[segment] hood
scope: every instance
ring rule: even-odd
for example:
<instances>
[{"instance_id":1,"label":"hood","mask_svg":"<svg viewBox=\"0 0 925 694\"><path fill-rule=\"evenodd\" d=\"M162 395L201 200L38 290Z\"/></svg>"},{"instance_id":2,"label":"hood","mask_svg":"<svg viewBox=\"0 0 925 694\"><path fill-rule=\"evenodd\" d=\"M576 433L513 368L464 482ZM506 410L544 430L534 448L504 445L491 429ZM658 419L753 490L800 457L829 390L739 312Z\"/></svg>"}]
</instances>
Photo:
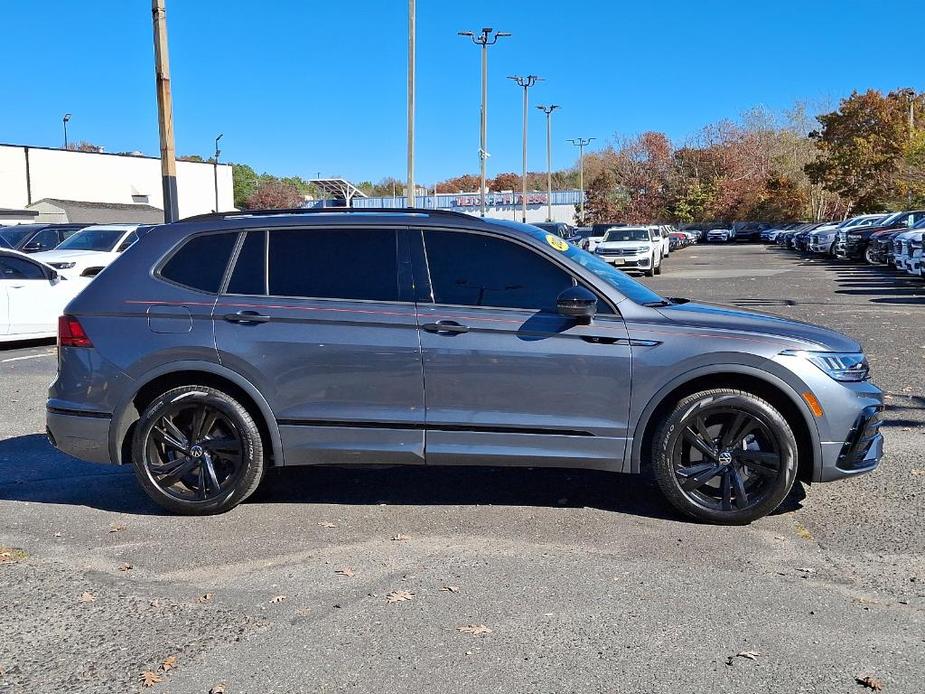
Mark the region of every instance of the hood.
<instances>
[{"instance_id":1,"label":"hood","mask_svg":"<svg viewBox=\"0 0 925 694\"><path fill-rule=\"evenodd\" d=\"M619 241L599 242L597 247L603 249L616 249L642 247L644 246L648 247L654 242L645 240L639 241Z\"/></svg>"},{"instance_id":2,"label":"hood","mask_svg":"<svg viewBox=\"0 0 925 694\"><path fill-rule=\"evenodd\" d=\"M85 260L89 261L107 257L111 252L84 250L52 250L33 254L33 257L45 263L56 262L79 262Z\"/></svg>"},{"instance_id":3,"label":"hood","mask_svg":"<svg viewBox=\"0 0 925 694\"><path fill-rule=\"evenodd\" d=\"M811 324L792 320L766 313L717 305L691 302L690 303L674 304L657 309L661 314L673 322L695 327L750 334L764 335L768 337L802 342L805 348L810 349L844 352L861 352L861 347L856 341L835 331ZM782 348L798 349L799 345Z\"/></svg>"}]
</instances>

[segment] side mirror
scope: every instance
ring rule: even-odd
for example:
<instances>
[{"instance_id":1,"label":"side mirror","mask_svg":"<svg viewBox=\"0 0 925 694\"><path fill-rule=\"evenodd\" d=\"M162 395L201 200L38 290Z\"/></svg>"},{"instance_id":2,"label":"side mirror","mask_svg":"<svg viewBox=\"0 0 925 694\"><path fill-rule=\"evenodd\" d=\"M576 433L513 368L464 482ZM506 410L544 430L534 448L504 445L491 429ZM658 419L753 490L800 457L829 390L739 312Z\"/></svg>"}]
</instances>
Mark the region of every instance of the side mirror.
<instances>
[{"instance_id":1,"label":"side mirror","mask_svg":"<svg viewBox=\"0 0 925 694\"><path fill-rule=\"evenodd\" d=\"M574 286L564 291L557 297L556 304L557 311L560 315L578 320L584 323L589 323L597 311L597 297L589 290L580 286Z\"/></svg>"}]
</instances>

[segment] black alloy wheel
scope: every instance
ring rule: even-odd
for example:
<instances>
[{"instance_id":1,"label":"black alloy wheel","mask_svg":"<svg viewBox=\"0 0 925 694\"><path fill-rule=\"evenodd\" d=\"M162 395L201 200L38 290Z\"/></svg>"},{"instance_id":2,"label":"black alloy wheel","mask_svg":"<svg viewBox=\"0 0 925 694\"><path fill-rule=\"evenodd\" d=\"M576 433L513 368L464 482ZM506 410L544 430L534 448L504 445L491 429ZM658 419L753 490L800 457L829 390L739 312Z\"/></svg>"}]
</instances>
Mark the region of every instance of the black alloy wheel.
<instances>
[{"instance_id":1,"label":"black alloy wheel","mask_svg":"<svg viewBox=\"0 0 925 694\"><path fill-rule=\"evenodd\" d=\"M188 386L167 392L147 407L136 427L133 450L133 460L137 476L145 491L158 503L172 511L190 514L216 513L228 510L242 501L254 491L263 474L263 453L259 430L247 410L227 394L211 388Z\"/></svg>"},{"instance_id":2,"label":"black alloy wheel","mask_svg":"<svg viewBox=\"0 0 925 694\"><path fill-rule=\"evenodd\" d=\"M770 513L783 501L795 481L797 465L795 437L783 416L769 403L754 395L740 391L719 389L694 394L680 401L657 432L654 440L655 474L660 487L670 502L682 512L700 519L723 524L744 524Z\"/></svg>"}]
</instances>

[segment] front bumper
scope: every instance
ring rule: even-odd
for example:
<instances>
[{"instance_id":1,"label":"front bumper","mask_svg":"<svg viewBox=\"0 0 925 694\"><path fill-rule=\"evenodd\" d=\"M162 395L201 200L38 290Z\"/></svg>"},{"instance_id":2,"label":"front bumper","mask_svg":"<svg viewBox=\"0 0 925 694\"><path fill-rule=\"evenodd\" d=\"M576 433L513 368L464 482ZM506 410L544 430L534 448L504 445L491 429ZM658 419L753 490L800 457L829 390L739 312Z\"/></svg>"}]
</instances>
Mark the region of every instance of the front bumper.
<instances>
[{"instance_id":1,"label":"front bumper","mask_svg":"<svg viewBox=\"0 0 925 694\"><path fill-rule=\"evenodd\" d=\"M883 405L871 404L862 409L848 433L845 442L838 446L837 456L831 465L823 465L819 481L831 481L869 472L877 468L883 453L883 436L879 431L882 420ZM830 455L835 449L837 445L828 444L824 446L824 454L827 448Z\"/></svg>"},{"instance_id":2,"label":"front bumper","mask_svg":"<svg viewBox=\"0 0 925 694\"><path fill-rule=\"evenodd\" d=\"M49 440L57 449L67 454L85 461L100 463L111 463L109 443L111 416L103 413L89 412L81 412L74 410L64 410L48 407L46 417L46 429Z\"/></svg>"},{"instance_id":3,"label":"front bumper","mask_svg":"<svg viewBox=\"0 0 925 694\"><path fill-rule=\"evenodd\" d=\"M615 256L597 254L600 259L618 268L649 268L651 260L649 255Z\"/></svg>"}]
</instances>

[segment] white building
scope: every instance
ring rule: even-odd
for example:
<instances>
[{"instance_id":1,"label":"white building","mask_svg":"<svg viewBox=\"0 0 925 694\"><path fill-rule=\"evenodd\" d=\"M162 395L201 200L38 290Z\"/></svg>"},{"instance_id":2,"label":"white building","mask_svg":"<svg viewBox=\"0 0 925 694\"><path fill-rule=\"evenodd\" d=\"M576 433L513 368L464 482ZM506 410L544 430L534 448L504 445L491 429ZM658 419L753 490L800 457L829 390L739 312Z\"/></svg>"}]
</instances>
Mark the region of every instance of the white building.
<instances>
[{"instance_id":1,"label":"white building","mask_svg":"<svg viewBox=\"0 0 925 694\"><path fill-rule=\"evenodd\" d=\"M151 214L151 208L164 209L159 157L136 155L81 152L52 148L0 144L0 210L37 210L44 214L50 212L47 203L33 208L41 201L56 201L65 203L101 203L100 207L108 210L119 209L127 218L121 221L147 221ZM218 210L233 210L232 167L227 164L177 161L177 183L180 218L215 211L217 186ZM68 208L67 204L56 204L59 210ZM134 212L145 219L133 219ZM57 212L56 221L65 221Z\"/></svg>"}]
</instances>

